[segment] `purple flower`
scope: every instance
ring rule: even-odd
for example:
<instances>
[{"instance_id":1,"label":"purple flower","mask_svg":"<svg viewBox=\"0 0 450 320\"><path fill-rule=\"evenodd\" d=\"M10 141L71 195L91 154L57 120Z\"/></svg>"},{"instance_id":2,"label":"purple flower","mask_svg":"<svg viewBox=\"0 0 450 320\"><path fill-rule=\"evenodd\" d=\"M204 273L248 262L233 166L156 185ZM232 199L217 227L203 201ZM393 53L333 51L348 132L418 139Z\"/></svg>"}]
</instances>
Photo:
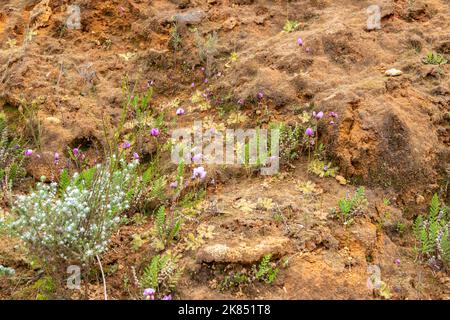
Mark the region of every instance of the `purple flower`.
<instances>
[{"instance_id":1,"label":"purple flower","mask_svg":"<svg viewBox=\"0 0 450 320\"><path fill-rule=\"evenodd\" d=\"M126 141L125 140L122 144L122 148L125 149L131 148L129 147L131 146L130 142Z\"/></svg>"},{"instance_id":2,"label":"purple flower","mask_svg":"<svg viewBox=\"0 0 450 320\"><path fill-rule=\"evenodd\" d=\"M207 172L205 170L201 165L200 167L194 168L193 173L193 178L200 178L202 181L206 176Z\"/></svg>"},{"instance_id":3,"label":"purple flower","mask_svg":"<svg viewBox=\"0 0 450 320\"><path fill-rule=\"evenodd\" d=\"M79 154L79 148L73 148L72 152L75 157L77 157Z\"/></svg>"},{"instance_id":4,"label":"purple flower","mask_svg":"<svg viewBox=\"0 0 450 320\"><path fill-rule=\"evenodd\" d=\"M203 67L201 67L201 71L205 71L205 68Z\"/></svg>"},{"instance_id":5,"label":"purple flower","mask_svg":"<svg viewBox=\"0 0 450 320\"><path fill-rule=\"evenodd\" d=\"M199 154L195 154L192 158L192 161L197 162L201 160L202 159L202 155L200 152Z\"/></svg>"},{"instance_id":6,"label":"purple flower","mask_svg":"<svg viewBox=\"0 0 450 320\"><path fill-rule=\"evenodd\" d=\"M309 47L305 48L305 50L306 53L311 53L312 51L313 50Z\"/></svg>"},{"instance_id":7,"label":"purple flower","mask_svg":"<svg viewBox=\"0 0 450 320\"><path fill-rule=\"evenodd\" d=\"M401 259L396 258L398 259L395 259L394 263L398 266L400 266L401 261L399 260Z\"/></svg>"},{"instance_id":8,"label":"purple flower","mask_svg":"<svg viewBox=\"0 0 450 320\"><path fill-rule=\"evenodd\" d=\"M313 129L309 127L309 128L306 129L305 134L310 137L314 135L314 131Z\"/></svg>"},{"instance_id":9,"label":"purple flower","mask_svg":"<svg viewBox=\"0 0 450 320\"><path fill-rule=\"evenodd\" d=\"M320 120L324 115L325 114L321 111L317 113L315 112L313 112L313 117L314 117L318 120Z\"/></svg>"},{"instance_id":10,"label":"purple flower","mask_svg":"<svg viewBox=\"0 0 450 320\"><path fill-rule=\"evenodd\" d=\"M315 145L315 141L313 140L311 140L310 143L311 146L314 146Z\"/></svg>"},{"instance_id":11,"label":"purple flower","mask_svg":"<svg viewBox=\"0 0 450 320\"><path fill-rule=\"evenodd\" d=\"M169 295L165 295L162 299L163 300L172 300L172 297L170 293Z\"/></svg>"},{"instance_id":12,"label":"purple flower","mask_svg":"<svg viewBox=\"0 0 450 320\"><path fill-rule=\"evenodd\" d=\"M158 128L152 128L151 131L151 136L155 136L154 137L158 136L160 132Z\"/></svg>"},{"instance_id":13,"label":"purple flower","mask_svg":"<svg viewBox=\"0 0 450 320\"><path fill-rule=\"evenodd\" d=\"M303 46L303 41L301 37L300 36L297 40L297 44L300 46Z\"/></svg>"},{"instance_id":14,"label":"purple flower","mask_svg":"<svg viewBox=\"0 0 450 320\"><path fill-rule=\"evenodd\" d=\"M33 154L33 150L31 149L26 149L24 153L25 156L31 156Z\"/></svg>"},{"instance_id":15,"label":"purple flower","mask_svg":"<svg viewBox=\"0 0 450 320\"><path fill-rule=\"evenodd\" d=\"M60 157L59 153L55 152L54 155L54 163L57 164L59 163Z\"/></svg>"},{"instance_id":16,"label":"purple flower","mask_svg":"<svg viewBox=\"0 0 450 320\"><path fill-rule=\"evenodd\" d=\"M184 115L185 114L185 110L182 108L178 108L176 111L176 115Z\"/></svg>"},{"instance_id":17,"label":"purple flower","mask_svg":"<svg viewBox=\"0 0 450 320\"><path fill-rule=\"evenodd\" d=\"M338 116L339 115L335 112L330 112L329 115L330 117L337 118Z\"/></svg>"},{"instance_id":18,"label":"purple flower","mask_svg":"<svg viewBox=\"0 0 450 320\"><path fill-rule=\"evenodd\" d=\"M333 125L331 126L335 125L335 122L331 120L329 123L329 125Z\"/></svg>"},{"instance_id":19,"label":"purple flower","mask_svg":"<svg viewBox=\"0 0 450 320\"><path fill-rule=\"evenodd\" d=\"M263 92L258 92L257 95L258 99L262 99L264 95Z\"/></svg>"},{"instance_id":20,"label":"purple flower","mask_svg":"<svg viewBox=\"0 0 450 320\"><path fill-rule=\"evenodd\" d=\"M208 79L206 77L204 80L205 85L207 82L208 84Z\"/></svg>"},{"instance_id":21,"label":"purple flower","mask_svg":"<svg viewBox=\"0 0 450 320\"><path fill-rule=\"evenodd\" d=\"M243 105L244 103L244 99L240 98L238 101L238 104Z\"/></svg>"},{"instance_id":22,"label":"purple flower","mask_svg":"<svg viewBox=\"0 0 450 320\"><path fill-rule=\"evenodd\" d=\"M179 186L178 185L177 181L175 181L169 184L170 188L175 189Z\"/></svg>"},{"instance_id":23,"label":"purple flower","mask_svg":"<svg viewBox=\"0 0 450 320\"><path fill-rule=\"evenodd\" d=\"M153 295L155 294L155 290L152 288L146 288L143 293L144 296L148 296Z\"/></svg>"},{"instance_id":24,"label":"purple flower","mask_svg":"<svg viewBox=\"0 0 450 320\"><path fill-rule=\"evenodd\" d=\"M140 158L138 153L134 152L133 155L133 159L135 160L139 160Z\"/></svg>"},{"instance_id":25,"label":"purple flower","mask_svg":"<svg viewBox=\"0 0 450 320\"><path fill-rule=\"evenodd\" d=\"M192 89L194 86L195 88L195 83L193 81L191 84Z\"/></svg>"}]
</instances>

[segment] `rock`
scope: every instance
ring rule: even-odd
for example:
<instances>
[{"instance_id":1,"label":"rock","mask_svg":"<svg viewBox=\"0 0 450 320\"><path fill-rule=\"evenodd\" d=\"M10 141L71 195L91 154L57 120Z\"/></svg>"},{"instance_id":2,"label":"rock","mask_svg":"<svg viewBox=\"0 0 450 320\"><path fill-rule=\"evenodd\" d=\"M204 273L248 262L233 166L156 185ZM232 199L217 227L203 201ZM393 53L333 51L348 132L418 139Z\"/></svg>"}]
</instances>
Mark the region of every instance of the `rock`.
<instances>
[{"instance_id":1,"label":"rock","mask_svg":"<svg viewBox=\"0 0 450 320\"><path fill-rule=\"evenodd\" d=\"M400 70L393 68L390 69L385 71L385 75L388 76L398 76L402 74L403 72Z\"/></svg>"},{"instance_id":2,"label":"rock","mask_svg":"<svg viewBox=\"0 0 450 320\"><path fill-rule=\"evenodd\" d=\"M30 14L30 24L37 28L48 26L50 18L52 14L52 11L49 5L49 0L43 0L35 6L32 10Z\"/></svg>"},{"instance_id":3,"label":"rock","mask_svg":"<svg viewBox=\"0 0 450 320\"><path fill-rule=\"evenodd\" d=\"M182 13L175 14L173 17L174 21L181 24L199 24L204 18L206 14L203 10L192 10Z\"/></svg>"},{"instance_id":4,"label":"rock","mask_svg":"<svg viewBox=\"0 0 450 320\"><path fill-rule=\"evenodd\" d=\"M425 202L425 198L421 195L419 195L421 194L417 195L415 200L417 205L422 204Z\"/></svg>"},{"instance_id":5,"label":"rock","mask_svg":"<svg viewBox=\"0 0 450 320\"><path fill-rule=\"evenodd\" d=\"M339 184L344 185L348 184L347 183L347 181L343 176L339 175L336 175L335 178L339 183Z\"/></svg>"},{"instance_id":6,"label":"rock","mask_svg":"<svg viewBox=\"0 0 450 320\"><path fill-rule=\"evenodd\" d=\"M259 261L264 255L271 254L275 256L282 256L288 252L290 239L282 237L267 237L261 240L254 241L250 244L245 243L231 244L218 243L204 246L197 252L197 262L233 263L251 264Z\"/></svg>"}]
</instances>

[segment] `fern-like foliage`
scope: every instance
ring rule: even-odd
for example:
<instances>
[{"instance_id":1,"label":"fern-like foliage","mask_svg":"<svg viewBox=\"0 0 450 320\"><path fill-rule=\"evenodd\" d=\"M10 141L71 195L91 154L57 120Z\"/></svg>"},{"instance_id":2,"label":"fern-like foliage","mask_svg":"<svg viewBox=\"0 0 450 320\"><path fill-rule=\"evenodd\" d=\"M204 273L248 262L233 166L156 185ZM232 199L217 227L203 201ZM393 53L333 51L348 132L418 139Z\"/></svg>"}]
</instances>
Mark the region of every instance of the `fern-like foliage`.
<instances>
[{"instance_id":1,"label":"fern-like foliage","mask_svg":"<svg viewBox=\"0 0 450 320\"><path fill-rule=\"evenodd\" d=\"M431 200L428 217L418 216L413 225L413 231L418 243L417 250L420 256L427 259L430 261L437 261L438 265L442 265L447 270L450 264L450 247L449 230L450 228L449 213L448 207L440 203L438 196L434 194Z\"/></svg>"},{"instance_id":2,"label":"fern-like foliage","mask_svg":"<svg viewBox=\"0 0 450 320\"><path fill-rule=\"evenodd\" d=\"M347 196L346 198L338 200L338 204L340 212L344 225L348 225L351 224L356 216L363 214L368 205L368 202L365 196L365 188L361 186L357 190L351 199Z\"/></svg>"},{"instance_id":3,"label":"fern-like foliage","mask_svg":"<svg viewBox=\"0 0 450 320\"><path fill-rule=\"evenodd\" d=\"M167 254L154 256L148 266L145 268L140 280L141 287L146 288L153 288L158 296L162 296L170 293L174 291L181 276L184 269L178 266L179 261L179 257L170 253L165 253Z\"/></svg>"},{"instance_id":4,"label":"fern-like foliage","mask_svg":"<svg viewBox=\"0 0 450 320\"><path fill-rule=\"evenodd\" d=\"M154 242L155 249L160 250L164 249L174 240L175 240L181 228L183 221L179 218L173 215L171 219L167 219L165 207L161 206L156 212L155 217L154 234L156 238Z\"/></svg>"},{"instance_id":5,"label":"fern-like foliage","mask_svg":"<svg viewBox=\"0 0 450 320\"><path fill-rule=\"evenodd\" d=\"M270 254L266 254L262 259L259 265L255 271L255 275L256 279L261 280L262 280L267 283L270 284L275 280L277 275L279 271L279 269L274 267L271 263L270 260L272 255Z\"/></svg>"}]
</instances>

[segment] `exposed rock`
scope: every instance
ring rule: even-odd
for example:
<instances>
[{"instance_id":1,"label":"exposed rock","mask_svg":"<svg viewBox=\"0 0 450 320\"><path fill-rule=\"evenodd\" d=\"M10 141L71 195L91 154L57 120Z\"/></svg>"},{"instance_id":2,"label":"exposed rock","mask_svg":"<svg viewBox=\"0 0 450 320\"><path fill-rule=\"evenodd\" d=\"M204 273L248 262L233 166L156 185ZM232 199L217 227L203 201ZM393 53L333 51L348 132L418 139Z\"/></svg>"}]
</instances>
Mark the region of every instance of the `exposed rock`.
<instances>
[{"instance_id":1,"label":"exposed rock","mask_svg":"<svg viewBox=\"0 0 450 320\"><path fill-rule=\"evenodd\" d=\"M250 264L259 261L264 255L271 254L279 257L287 253L289 249L289 238L271 237L265 237L267 238L255 240L256 241L251 243L227 244L219 243L205 246L200 249L197 254L197 261L211 263L209 262L222 263L233 263Z\"/></svg>"},{"instance_id":2,"label":"exposed rock","mask_svg":"<svg viewBox=\"0 0 450 320\"><path fill-rule=\"evenodd\" d=\"M398 76L403 74L404 73L400 70L393 68L391 69L389 69L385 71L385 75L388 76Z\"/></svg>"}]
</instances>

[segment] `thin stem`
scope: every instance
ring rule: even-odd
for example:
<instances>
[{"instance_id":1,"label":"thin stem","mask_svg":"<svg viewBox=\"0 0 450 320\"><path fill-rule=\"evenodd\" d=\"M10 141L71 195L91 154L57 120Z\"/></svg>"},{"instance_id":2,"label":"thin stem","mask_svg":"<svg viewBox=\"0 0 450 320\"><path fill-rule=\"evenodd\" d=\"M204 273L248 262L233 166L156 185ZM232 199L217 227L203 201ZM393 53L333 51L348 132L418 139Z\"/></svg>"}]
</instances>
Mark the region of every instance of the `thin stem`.
<instances>
[{"instance_id":1,"label":"thin stem","mask_svg":"<svg viewBox=\"0 0 450 320\"><path fill-rule=\"evenodd\" d=\"M102 266L100 259L99 258L97 254L96 257L96 258L98 262L100 269L102 277L103 283L104 295L104 299L107 300L108 300L106 284L106 282Z\"/></svg>"}]
</instances>

